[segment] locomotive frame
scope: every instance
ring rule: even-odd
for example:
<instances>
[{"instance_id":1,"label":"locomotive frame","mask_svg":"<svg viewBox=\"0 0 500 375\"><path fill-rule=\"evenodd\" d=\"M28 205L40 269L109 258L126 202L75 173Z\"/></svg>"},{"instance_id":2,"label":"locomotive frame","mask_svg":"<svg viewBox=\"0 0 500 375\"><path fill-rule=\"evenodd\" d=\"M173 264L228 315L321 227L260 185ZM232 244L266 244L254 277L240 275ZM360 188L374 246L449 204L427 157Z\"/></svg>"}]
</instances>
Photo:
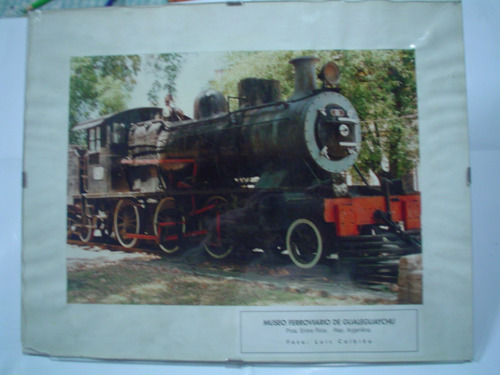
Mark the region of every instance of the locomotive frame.
<instances>
[{"instance_id":1,"label":"locomotive frame","mask_svg":"<svg viewBox=\"0 0 500 375\"><path fill-rule=\"evenodd\" d=\"M96 234L117 242L125 249L133 248L143 241L155 244L164 254L171 255L181 252L182 248L197 243L189 240L194 238L212 258L223 259L236 252L243 254L255 248L287 254L298 267L308 269L334 254L360 268L369 267L374 263L398 260L401 255L420 252L420 194L415 191L405 191L400 184L383 179L380 187L366 186L346 187L341 174L354 164L361 145L361 131L356 111L336 87L338 69L332 61L324 66L318 76L323 82L323 88L315 88L315 58L305 57L293 60L296 70L295 94L287 101L278 100L273 94L275 81L250 79L241 82L244 104L234 111L228 110L225 98L216 92L203 92L197 99L195 119L162 116L162 108L153 107L135 108L78 124L72 131L87 131L87 150L70 146L68 197L68 237L78 236L82 242L90 242Z\"/></svg>"}]
</instances>

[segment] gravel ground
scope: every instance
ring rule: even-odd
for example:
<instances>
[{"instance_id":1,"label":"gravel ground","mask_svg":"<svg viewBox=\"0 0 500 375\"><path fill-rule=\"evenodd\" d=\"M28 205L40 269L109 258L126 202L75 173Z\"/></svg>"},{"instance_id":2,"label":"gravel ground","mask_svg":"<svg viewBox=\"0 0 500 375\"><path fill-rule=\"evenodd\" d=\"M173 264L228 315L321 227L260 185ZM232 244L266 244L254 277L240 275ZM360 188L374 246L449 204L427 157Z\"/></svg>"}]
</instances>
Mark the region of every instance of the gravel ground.
<instances>
[{"instance_id":1,"label":"gravel ground","mask_svg":"<svg viewBox=\"0 0 500 375\"><path fill-rule=\"evenodd\" d=\"M161 259L160 256L151 254L134 252L129 253L121 251L112 251L95 246L95 247L86 246L82 247L75 245L68 244L66 253L67 257L67 272L82 271L82 270L113 265L123 261L138 260L146 261L156 259Z\"/></svg>"},{"instance_id":2,"label":"gravel ground","mask_svg":"<svg viewBox=\"0 0 500 375\"><path fill-rule=\"evenodd\" d=\"M96 247L67 245L68 303L153 304L182 305L254 305L258 306L281 305L354 305L397 304L397 293L388 289L373 290L357 285L351 281L347 272L335 267L335 263L317 266L312 270L303 270L290 263L286 258L271 261L261 254L243 262L218 262L199 254L187 262L186 257L164 258L157 255L143 252L133 252L113 251Z\"/></svg>"}]
</instances>

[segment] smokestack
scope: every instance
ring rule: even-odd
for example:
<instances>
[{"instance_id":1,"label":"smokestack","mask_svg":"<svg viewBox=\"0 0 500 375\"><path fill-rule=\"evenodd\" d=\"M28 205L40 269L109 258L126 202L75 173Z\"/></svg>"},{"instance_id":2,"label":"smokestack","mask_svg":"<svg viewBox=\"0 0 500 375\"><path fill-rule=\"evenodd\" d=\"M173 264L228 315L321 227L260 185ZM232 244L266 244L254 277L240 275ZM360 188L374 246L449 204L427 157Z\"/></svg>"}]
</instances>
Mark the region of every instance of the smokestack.
<instances>
[{"instance_id":1,"label":"smokestack","mask_svg":"<svg viewBox=\"0 0 500 375\"><path fill-rule=\"evenodd\" d=\"M315 68L317 63L319 59L313 56L304 56L306 57L301 57L290 60L290 62L295 68L295 91L290 100L294 100L302 98L312 93L316 88L316 77Z\"/></svg>"}]
</instances>

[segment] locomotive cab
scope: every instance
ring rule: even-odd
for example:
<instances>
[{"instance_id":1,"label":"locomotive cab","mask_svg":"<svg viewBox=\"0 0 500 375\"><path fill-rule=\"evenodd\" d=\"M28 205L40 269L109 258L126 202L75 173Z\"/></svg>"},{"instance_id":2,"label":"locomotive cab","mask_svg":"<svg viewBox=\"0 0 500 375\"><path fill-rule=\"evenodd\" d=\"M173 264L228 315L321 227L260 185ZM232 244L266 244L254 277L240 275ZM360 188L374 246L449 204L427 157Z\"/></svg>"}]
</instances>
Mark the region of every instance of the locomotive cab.
<instances>
[{"instance_id":1,"label":"locomotive cab","mask_svg":"<svg viewBox=\"0 0 500 375\"><path fill-rule=\"evenodd\" d=\"M161 108L151 107L145 107L121 112L104 116L94 120L83 122L75 126L71 131L85 131L87 135L87 151L81 158L81 166L82 193L97 194L128 191L129 185L126 174L121 162L123 158L127 157L129 148L128 139L129 130L132 124L157 118L161 115Z\"/></svg>"}]
</instances>

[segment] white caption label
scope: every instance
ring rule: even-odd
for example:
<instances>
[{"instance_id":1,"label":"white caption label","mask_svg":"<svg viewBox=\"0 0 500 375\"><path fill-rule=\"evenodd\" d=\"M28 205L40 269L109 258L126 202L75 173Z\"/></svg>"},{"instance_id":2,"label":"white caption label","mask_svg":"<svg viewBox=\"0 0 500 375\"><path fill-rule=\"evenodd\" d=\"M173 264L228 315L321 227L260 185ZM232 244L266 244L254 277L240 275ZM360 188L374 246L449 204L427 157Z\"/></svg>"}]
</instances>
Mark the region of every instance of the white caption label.
<instances>
[{"instance_id":1,"label":"white caption label","mask_svg":"<svg viewBox=\"0 0 500 375\"><path fill-rule=\"evenodd\" d=\"M280 311L274 312L240 311L241 347L241 353L310 353L333 352L410 352L418 350L418 325L417 310L378 310L358 311Z\"/></svg>"}]
</instances>

